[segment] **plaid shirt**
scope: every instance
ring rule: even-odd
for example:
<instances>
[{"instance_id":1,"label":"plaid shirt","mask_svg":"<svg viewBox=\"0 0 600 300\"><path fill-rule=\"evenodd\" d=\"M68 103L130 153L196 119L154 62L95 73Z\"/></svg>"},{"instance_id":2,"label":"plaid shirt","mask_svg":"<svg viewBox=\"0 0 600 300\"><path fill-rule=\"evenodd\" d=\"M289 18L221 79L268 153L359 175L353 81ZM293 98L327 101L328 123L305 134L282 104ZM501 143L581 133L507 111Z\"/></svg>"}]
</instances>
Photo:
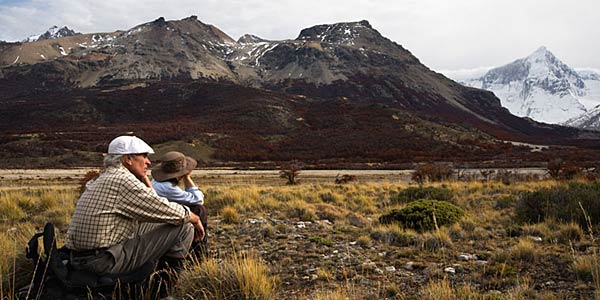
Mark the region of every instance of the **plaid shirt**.
<instances>
[{"instance_id":1,"label":"plaid shirt","mask_svg":"<svg viewBox=\"0 0 600 300\"><path fill-rule=\"evenodd\" d=\"M151 189L145 185L124 167L120 166L106 169L96 180L88 184L86 191L79 197L66 237L66 247L75 250L86 250L111 247L133 237L138 229L140 223L144 222L155 223L167 223L177 225L189 222L189 210L174 202L169 202L166 198L160 197Z\"/></svg>"}]
</instances>

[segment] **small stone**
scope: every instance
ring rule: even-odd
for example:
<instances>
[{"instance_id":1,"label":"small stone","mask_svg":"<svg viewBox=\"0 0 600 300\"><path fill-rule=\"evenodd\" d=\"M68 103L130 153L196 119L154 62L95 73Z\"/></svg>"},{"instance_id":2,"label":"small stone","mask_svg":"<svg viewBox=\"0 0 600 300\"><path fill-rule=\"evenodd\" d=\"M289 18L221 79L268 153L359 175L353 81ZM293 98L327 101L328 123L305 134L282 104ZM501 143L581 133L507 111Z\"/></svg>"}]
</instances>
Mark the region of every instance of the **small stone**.
<instances>
[{"instance_id":1,"label":"small stone","mask_svg":"<svg viewBox=\"0 0 600 300\"><path fill-rule=\"evenodd\" d=\"M378 268L377 267L374 271L375 273L380 274L384 274L384 271Z\"/></svg>"},{"instance_id":2,"label":"small stone","mask_svg":"<svg viewBox=\"0 0 600 300\"><path fill-rule=\"evenodd\" d=\"M466 254L462 254L460 255L456 258L460 261L468 261L470 260L470 256Z\"/></svg>"},{"instance_id":3,"label":"small stone","mask_svg":"<svg viewBox=\"0 0 600 300\"><path fill-rule=\"evenodd\" d=\"M476 260L477 258L477 256L473 254L462 254L457 257L457 259L460 261L467 261Z\"/></svg>"},{"instance_id":4,"label":"small stone","mask_svg":"<svg viewBox=\"0 0 600 300\"><path fill-rule=\"evenodd\" d=\"M404 269L409 270L413 270L413 268L414 262L407 262L403 267Z\"/></svg>"},{"instance_id":5,"label":"small stone","mask_svg":"<svg viewBox=\"0 0 600 300\"><path fill-rule=\"evenodd\" d=\"M537 236L531 236L530 239L535 242L542 242L543 239L541 237Z\"/></svg>"},{"instance_id":6,"label":"small stone","mask_svg":"<svg viewBox=\"0 0 600 300\"><path fill-rule=\"evenodd\" d=\"M396 268L393 266L388 266L384 268L386 269L385 270L388 272L396 272Z\"/></svg>"},{"instance_id":7,"label":"small stone","mask_svg":"<svg viewBox=\"0 0 600 300\"><path fill-rule=\"evenodd\" d=\"M455 274L456 272L455 268L451 267L446 267L444 270L444 272L452 274Z\"/></svg>"},{"instance_id":8,"label":"small stone","mask_svg":"<svg viewBox=\"0 0 600 300\"><path fill-rule=\"evenodd\" d=\"M543 284L546 286L551 286L555 285L555 282L553 281L548 281Z\"/></svg>"},{"instance_id":9,"label":"small stone","mask_svg":"<svg viewBox=\"0 0 600 300\"><path fill-rule=\"evenodd\" d=\"M250 224L261 224L266 222L267 221L263 218L261 218L255 219L252 218L248 219L248 221Z\"/></svg>"},{"instance_id":10,"label":"small stone","mask_svg":"<svg viewBox=\"0 0 600 300\"><path fill-rule=\"evenodd\" d=\"M358 267L359 270L363 271L374 270L376 269L376 265L375 263L370 261L366 261L359 266Z\"/></svg>"}]
</instances>

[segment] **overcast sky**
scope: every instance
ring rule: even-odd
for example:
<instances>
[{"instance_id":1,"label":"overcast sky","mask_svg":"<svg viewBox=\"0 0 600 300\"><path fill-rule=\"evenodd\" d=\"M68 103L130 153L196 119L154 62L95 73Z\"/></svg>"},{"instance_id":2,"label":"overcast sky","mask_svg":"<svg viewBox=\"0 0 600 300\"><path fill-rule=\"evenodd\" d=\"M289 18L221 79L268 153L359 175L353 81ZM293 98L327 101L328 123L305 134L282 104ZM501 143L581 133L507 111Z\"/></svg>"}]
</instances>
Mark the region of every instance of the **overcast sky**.
<instances>
[{"instance_id":1,"label":"overcast sky","mask_svg":"<svg viewBox=\"0 0 600 300\"><path fill-rule=\"evenodd\" d=\"M149 22L161 16L170 21L196 15L202 22L214 25L235 39L246 33L275 40L296 38L301 29L319 24L366 20L384 36L405 47L430 68L439 71L465 69L503 65L528 55L541 46L545 46L561 60L572 67L600 68L600 0L405 0L305 0L299 1L279 0L275 1L241 0L148 0L144 1L130 0L0 0L0 40L12 41L43 33L53 25L66 26L78 32L87 33L126 30L139 24Z\"/></svg>"}]
</instances>

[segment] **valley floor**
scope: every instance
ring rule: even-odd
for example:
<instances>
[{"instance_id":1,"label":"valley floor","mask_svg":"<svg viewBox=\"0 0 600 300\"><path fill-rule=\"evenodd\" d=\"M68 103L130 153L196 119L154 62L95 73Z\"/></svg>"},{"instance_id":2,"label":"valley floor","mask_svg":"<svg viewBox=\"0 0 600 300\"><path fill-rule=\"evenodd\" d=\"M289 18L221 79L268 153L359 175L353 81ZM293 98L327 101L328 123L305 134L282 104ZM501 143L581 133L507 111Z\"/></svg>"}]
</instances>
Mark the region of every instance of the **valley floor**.
<instances>
[{"instance_id":1,"label":"valley floor","mask_svg":"<svg viewBox=\"0 0 600 300\"><path fill-rule=\"evenodd\" d=\"M561 186L566 183L550 180L520 181L452 181L421 185L409 184L411 171L352 171L348 170L302 171L299 185L290 186L273 171L196 170L194 179L206 195L206 205L209 210L209 225L210 263L225 263L235 254L253 254L268 273L254 276L257 284L263 275L275 285L272 291L265 291L265 299L511 299L600 299L595 293L600 283L591 270L598 270L598 246L594 237L586 234L586 229L575 223L549 220L536 223L523 223L517 220L515 211L524 193ZM63 237L78 195L78 181L89 169L71 170L0 170L0 248L6 250L0 261L4 289L11 285L7 278L16 278L17 284L26 284L29 272L22 266L30 263L23 258L25 242L35 230L48 221L54 222ZM433 231L420 232L378 222L380 215L406 206L406 190L418 191L450 191L446 200L462 208L466 214L459 222ZM336 174L350 174L358 176L356 180L345 184L334 184ZM179 287L184 294L201 295L195 288L184 284ZM185 271L191 276L208 265ZM518 172L539 172L543 170L526 169ZM14 272L14 261L20 272Z\"/></svg>"}]
</instances>

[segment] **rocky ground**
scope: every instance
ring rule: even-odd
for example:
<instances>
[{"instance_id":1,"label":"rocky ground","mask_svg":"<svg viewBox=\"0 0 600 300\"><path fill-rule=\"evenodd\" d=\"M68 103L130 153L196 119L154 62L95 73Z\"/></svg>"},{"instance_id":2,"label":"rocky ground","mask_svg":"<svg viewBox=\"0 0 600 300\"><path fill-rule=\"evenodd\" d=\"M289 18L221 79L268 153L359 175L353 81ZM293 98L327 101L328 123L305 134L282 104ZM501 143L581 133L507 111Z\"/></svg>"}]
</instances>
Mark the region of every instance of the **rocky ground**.
<instances>
[{"instance_id":1,"label":"rocky ground","mask_svg":"<svg viewBox=\"0 0 600 300\"><path fill-rule=\"evenodd\" d=\"M572 261L565 247L547 244L541 237L533 236L523 237L539 245L532 261L517 261L508 257L505 262L501 262L501 255L515 256L508 250L517 238L501 237L493 244L485 245L483 241L457 237L451 242L425 238L409 246L402 246L391 238L368 239L363 236L378 236L369 232L370 224L378 221L350 215L348 220L335 223L326 219L311 221L285 220L277 217L275 212L271 218L245 218L241 224L222 224L217 216L210 223L211 256L227 255L233 251L256 251L269 267L273 275L279 278L279 293L283 299L314 299L316 293L344 288L349 299L421 299L418 292L429 283L446 279L455 287L466 284L483 295L492 299L570 299L594 299L594 288L591 278L579 278L570 271ZM482 229L491 236L506 235L490 229Z\"/></svg>"}]
</instances>

